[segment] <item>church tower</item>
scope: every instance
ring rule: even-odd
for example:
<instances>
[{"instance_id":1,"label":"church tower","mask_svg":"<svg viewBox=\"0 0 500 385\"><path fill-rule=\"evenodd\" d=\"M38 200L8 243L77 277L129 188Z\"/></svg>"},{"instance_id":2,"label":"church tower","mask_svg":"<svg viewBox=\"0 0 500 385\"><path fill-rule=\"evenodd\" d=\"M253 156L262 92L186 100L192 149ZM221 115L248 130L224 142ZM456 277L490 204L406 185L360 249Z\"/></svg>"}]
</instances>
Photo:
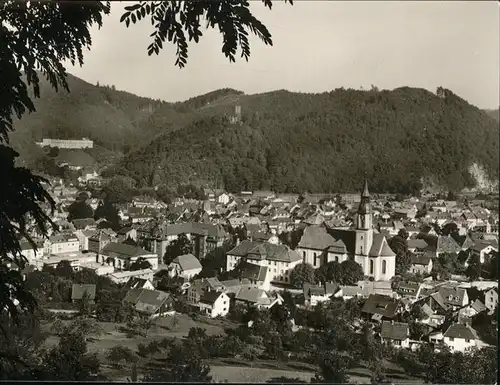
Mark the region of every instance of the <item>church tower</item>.
<instances>
[{"instance_id":1,"label":"church tower","mask_svg":"<svg viewBox=\"0 0 500 385\"><path fill-rule=\"evenodd\" d=\"M357 215L357 224L356 228L360 230L368 230L372 229L372 210L370 200L370 196L368 188L368 184L366 180L365 181L364 187L361 195L361 199Z\"/></svg>"},{"instance_id":2,"label":"church tower","mask_svg":"<svg viewBox=\"0 0 500 385\"><path fill-rule=\"evenodd\" d=\"M355 254L359 256L367 257L372 247L373 239L372 216L372 211L367 181L365 179L364 187L361 194L361 199L356 218L356 226L355 231L356 235ZM357 262L364 266L364 259Z\"/></svg>"}]
</instances>

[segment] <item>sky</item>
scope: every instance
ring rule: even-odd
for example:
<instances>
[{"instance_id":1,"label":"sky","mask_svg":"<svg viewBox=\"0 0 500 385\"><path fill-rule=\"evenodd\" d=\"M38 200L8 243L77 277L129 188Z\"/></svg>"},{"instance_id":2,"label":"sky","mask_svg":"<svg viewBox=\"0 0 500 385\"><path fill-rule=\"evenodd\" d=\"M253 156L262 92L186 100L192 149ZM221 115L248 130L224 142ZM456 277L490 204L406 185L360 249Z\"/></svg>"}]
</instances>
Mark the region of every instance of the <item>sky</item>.
<instances>
[{"instance_id":1,"label":"sky","mask_svg":"<svg viewBox=\"0 0 500 385\"><path fill-rule=\"evenodd\" d=\"M273 36L273 47L265 46L257 37L251 38L251 57L248 63L242 58L231 64L221 51L222 38L216 30L206 30L199 43L190 45L188 63L184 69L175 68L175 47L166 45L159 55L147 56L147 48L153 28L149 20L144 20L128 28L118 21L127 2L112 3L111 14L104 19L104 27L92 29L93 44L82 67L67 66L69 72L89 82L109 85L139 95L172 102L183 100L221 88L232 88L251 94L283 89L300 92L323 92L338 88L369 89L372 84L381 89L391 89L403 86L420 87L434 92L438 86L447 88L480 108L499 108L500 38L499 24L500 9L496 1L392 1L384 2L296 0L293 6L276 0L272 10L267 9L258 1L251 1L251 10L268 28Z\"/></svg>"}]
</instances>

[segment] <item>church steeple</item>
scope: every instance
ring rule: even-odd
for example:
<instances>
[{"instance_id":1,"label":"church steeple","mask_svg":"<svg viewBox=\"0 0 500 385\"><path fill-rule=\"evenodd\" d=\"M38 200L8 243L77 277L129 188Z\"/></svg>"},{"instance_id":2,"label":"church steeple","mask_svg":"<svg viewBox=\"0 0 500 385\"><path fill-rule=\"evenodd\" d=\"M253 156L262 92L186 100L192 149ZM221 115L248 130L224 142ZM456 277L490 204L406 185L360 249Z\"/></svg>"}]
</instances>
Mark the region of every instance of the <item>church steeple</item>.
<instances>
[{"instance_id":1,"label":"church steeple","mask_svg":"<svg viewBox=\"0 0 500 385\"><path fill-rule=\"evenodd\" d=\"M361 198L358 210L357 217L357 228L363 230L367 230L372 228L372 210L371 206L370 197L367 180L365 178L364 186L361 194Z\"/></svg>"}]
</instances>

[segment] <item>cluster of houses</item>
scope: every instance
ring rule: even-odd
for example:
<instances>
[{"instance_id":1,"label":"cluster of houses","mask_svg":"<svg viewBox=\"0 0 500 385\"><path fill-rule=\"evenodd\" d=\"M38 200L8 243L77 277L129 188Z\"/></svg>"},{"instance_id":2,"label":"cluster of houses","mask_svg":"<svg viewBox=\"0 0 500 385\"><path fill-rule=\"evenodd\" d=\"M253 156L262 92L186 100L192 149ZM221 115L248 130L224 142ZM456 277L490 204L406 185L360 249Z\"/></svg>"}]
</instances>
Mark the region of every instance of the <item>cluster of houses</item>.
<instances>
[{"instance_id":1,"label":"cluster of houses","mask_svg":"<svg viewBox=\"0 0 500 385\"><path fill-rule=\"evenodd\" d=\"M361 266L365 279L352 286L341 286L334 283L317 286L305 284L300 294L305 307L336 298L348 299L357 297L366 298L362 311L369 321L381 323L380 337L396 346L407 347L416 346L420 342L410 340L409 325L398 321L398 315L414 306L422 307L426 318L420 321L430 328L427 339L460 351L469 346L481 346L482 342L468 320L480 313L493 313L499 297L495 288L461 282L436 282L427 277L423 283L401 282L396 286L391 283L396 275L396 252L390 248L390 240L404 229L408 235L407 246L413 253L409 273L429 276L434 262L441 254L465 252L467 256L478 255L483 264L494 252L498 253L498 199L463 199L455 201L438 200L427 197L406 199L400 202L388 196L370 194L366 181L361 194L313 195L274 194L270 192L243 192L237 195L215 190L206 190L206 200L201 202L179 198L169 205L147 197L138 197L128 204L118 207L123 226L117 231L102 228L91 218L73 220L70 224L61 212L54 217L61 230L40 242L36 253L28 242L22 244L23 253L31 265L38 269L55 265L64 260L69 261L74 269L90 269L130 288L125 300L139 311L154 316L168 314L179 296L157 289L158 276L165 270L170 278L179 278L177 291L188 305L211 317L226 316L233 303L251 304L262 310L283 302L280 291L290 284L290 273L299 264L306 263L317 269L329 262L352 260ZM218 276L198 278L203 268L203 260L213 251L228 243L233 244L219 273L233 272L234 279L219 280ZM164 265L163 258L168 245L182 234L192 243L192 253L177 256L169 265ZM294 249L282 242L282 233L292 233L299 230L300 238ZM130 269L137 261L148 261L148 268ZM455 236L439 231L447 227L452 228ZM71 199L59 193L59 201L69 203ZM69 196L74 198L78 192L71 189ZM89 201L96 206L99 202Z\"/></svg>"}]
</instances>

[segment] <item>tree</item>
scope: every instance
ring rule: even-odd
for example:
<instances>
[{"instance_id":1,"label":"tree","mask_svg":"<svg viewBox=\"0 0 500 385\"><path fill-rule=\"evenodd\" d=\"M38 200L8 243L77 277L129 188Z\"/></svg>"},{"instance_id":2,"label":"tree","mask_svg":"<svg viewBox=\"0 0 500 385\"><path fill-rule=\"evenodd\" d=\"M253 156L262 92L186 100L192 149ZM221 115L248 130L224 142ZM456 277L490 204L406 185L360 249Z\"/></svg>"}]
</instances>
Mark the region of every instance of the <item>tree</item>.
<instances>
[{"instance_id":1,"label":"tree","mask_svg":"<svg viewBox=\"0 0 500 385\"><path fill-rule=\"evenodd\" d=\"M77 200L71 204L68 208L68 221L71 222L76 219L85 219L94 217L94 213L91 207L83 200Z\"/></svg>"},{"instance_id":2,"label":"tree","mask_svg":"<svg viewBox=\"0 0 500 385\"><path fill-rule=\"evenodd\" d=\"M110 348L106 354L106 358L113 363L114 366L119 367L122 362L128 363L135 362L137 358L130 348L128 348L121 345L117 345Z\"/></svg>"},{"instance_id":3,"label":"tree","mask_svg":"<svg viewBox=\"0 0 500 385\"><path fill-rule=\"evenodd\" d=\"M94 215L94 219L97 220L102 218L106 220L106 221L110 223L112 229L118 229L120 224L120 218L118 210L115 206L111 201L108 195L106 195L103 201L99 202L99 204L95 211Z\"/></svg>"},{"instance_id":4,"label":"tree","mask_svg":"<svg viewBox=\"0 0 500 385\"><path fill-rule=\"evenodd\" d=\"M346 260L340 264L341 272L341 282L338 282L344 285L355 285L359 281L363 279L364 275L361 266L353 260Z\"/></svg>"},{"instance_id":5,"label":"tree","mask_svg":"<svg viewBox=\"0 0 500 385\"><path fill-rule=\"evenodd\" d=\"M290 283L295 287L301 288L304 283L315 284L315 273L314 268L311 264L303 263L295 266L290 273Z\"/></svg>"},{"instance_id":6,"label":"tree","mask_svg":"<svg viewBox=\"0 0 500 385\"><path fill-rule=\"evenodd\" d=\"M73 277L74 272L73 268L68 260L62 260L56 265L55 272L56 276L67 278L69 278Z\"/></svg>"},{"instance_id":7,"label":"tree","mask_svg":"<svg viewBox=\"0 0 500 385\"><path fill-rule=\"evenodd\" d=\"M474 281L478 280L481 275L482 269L481 263L480 260L480 256L476 254L472 254L470 258L469 257L469 261L465 274L469 279L470 281Z\"/></svg>"},{"instance_id":8,"label":"tree","mask_svg":"<svg viewBox=\"0 0 500 385\"><path fill-rule=\"evenodd\" d=\"M13 130L13 115L20 119L27 112L35 112L35 106L30 95L30 87L35 98L40 98L39 74L44 75L56 91L61 87L69 91L66 79L67 73L63 64L65 60L83 65L83 52L91 46L90 26L96 24L101 28L103 16L110 13L110 3L98 1L84 2L48 2L36 5L31 2L4 1L0 6L0 63L1 73L0 140L0 164L4 186L0 193L0 239L2 243L0 250L0 313L7 311L16 320L20 311L33 311L36 305L34 297L24 289L21 273L6 267L13 263L22 268L26 262L21 253L21 240L25 237L36 251L36 247L26 226L32 221L41 234L47 234L47 225L55 227L44 207L45 204L52 212L56 204L42 184L47 180L32 174L27 168L16 166L14 160L20 155L7 145L9 132ZM186 64L188 49L187 37L197 43L201 35L200 16L208 19L207 28L218 28L224 37L223 52L232 62L238 47L242 47L242 54L246 61L251 53L247 35L249 30L258 36L268 45L272 44L271 35L267 29L249 10L249 2L236 5L227 0L216 3L202 2L196 4L171 2L140 3L129 7L121 19L127 26L150 14L155 28L153 44L148 49L148 54L158 54L164 42L172 42L177 45L177 66L182 67ZM272 0L264 0L265 6L272 8Z\"/></svg>"},{"instance_id":9,"label":"tree","mask_svg":"<svg viewBox=\"0 0 500 385\"><path fill-rule=\"evenodd\" d=\"M173 240L166 248L164 256L164 264L169 265L177 257L185 254L192 253L192 244L188 238L187 238L186 234L183 233L179 235L177 239Z\"/></svg>"},{"instance_id":10,"label":"tree","mask_svg":"<svg viewBox=\"0 0 500 385\"><path fill-rule=\"evenodd\" d=\"M83 334L78 332L64 334L61 338L59 345L53 348L46 353L43 360L43 377L38 379L44 380L59 381L90 381L95 379L100 370L100 364L96 354L87 354L87 346Z\"/></svg>"},{"instance_id":11,"label":"tree","mask_svg":"<svg viewBox=\"0 0 500 385\"><path fill-rule=\"evenodd\" d=\"M82 296L82 297L78 302L78 306L79 314L84 316L88 316L90 315L92 310L91 311L90 294L86 291L85 290Z\"/></svg>"},{"instance_id":12,"label":"tree","mask_svg":"<svg viewBox=\"0 0 500 385\"><path fill-rule=\"evenodd\" d=\"M139 257L136 261L131 264L129 268L130 271L134 271L146 269L150 269L152 266L150 262L145 258L143 257Z\"/></svg>"},{"instance_id":13,"label":"tree","mask_svg":"<svg viewBox=\"0 0 500 385\"><path fill-rule=\"evenodd\" d=\"M349 358L336 352L329 352L322 355L319 366L320 370L315 376L313 382L322 383L336 383L340 384L349 382L349 377L347 371L350 366L350 362Z\"/></svg>"},{"instance_id":14,"label":"tree","mask_svg":"<svg viewBox=\"0 0 500 385\"><path fill-rule=\"evenodd\" d=\"M204 364L201 356L196 348L188 344L183 344L179 346L173 346L170 351L167 362L168 362L168 367L162 370L148 372L145 376L143 380L150 382L211 382L212 378L209 374L211 369L208 365Z\"/></svg>"}]
</instances>

